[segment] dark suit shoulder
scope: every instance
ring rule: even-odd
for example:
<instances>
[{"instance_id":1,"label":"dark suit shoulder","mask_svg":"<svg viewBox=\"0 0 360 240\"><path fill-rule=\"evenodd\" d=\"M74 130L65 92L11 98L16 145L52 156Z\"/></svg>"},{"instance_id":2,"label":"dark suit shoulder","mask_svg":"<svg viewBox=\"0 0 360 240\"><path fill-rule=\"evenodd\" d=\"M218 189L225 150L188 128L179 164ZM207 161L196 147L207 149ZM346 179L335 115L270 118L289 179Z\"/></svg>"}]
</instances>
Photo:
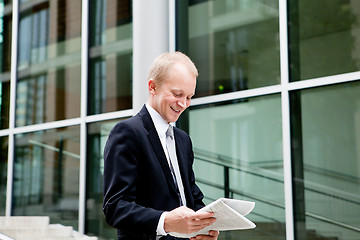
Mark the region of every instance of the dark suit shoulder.
<instances>
[{"instance_id":1,"label":"dark suit shoulder","mask_svg":"<svg viewBox=\"0 0 360 240\"><path fill-rule=\"evenodd\" d=\"M137 115L128 119L117 122L110 132L110 134L115 133L120 131L122 132L128 130L136 131L138 129L143 127L143 125L141 119L138 115Z\"/></svg>"},{"instance_id":2,"label":"dark suit shoulder","mask_svg":"<svg viewBox=\"0 0 360 240\"><path fill-rule=\"evenodd\" d=\"M128 154L132 153L137 154L137 147L139 146L139 142L144 136L146 131L143 126L139 117L134 116L134 117L124 120L117 122L115 126L111 130L108 136L105 147L104 152L104 156L106 161L108 155L117 154L117 151L123 151L123 154Z\"/></svg>"}]
</instances>

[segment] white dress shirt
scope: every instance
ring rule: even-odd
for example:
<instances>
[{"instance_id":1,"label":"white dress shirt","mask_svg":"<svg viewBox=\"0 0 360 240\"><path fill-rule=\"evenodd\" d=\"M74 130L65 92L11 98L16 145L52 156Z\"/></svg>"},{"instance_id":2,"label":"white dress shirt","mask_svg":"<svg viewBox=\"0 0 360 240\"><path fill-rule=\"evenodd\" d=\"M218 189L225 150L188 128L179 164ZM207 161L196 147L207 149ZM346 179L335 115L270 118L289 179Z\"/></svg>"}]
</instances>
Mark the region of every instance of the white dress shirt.
<instances>
[{"instance_id":1,"label":"white dress shirt","mask_svg":"<svg viewBox=\"0 0 360 240\"><path fill-rule=\"evenodd\" d=\"M170 160L168 152L166 146L166 132L170 124L166 122L157 111L152 108L148 103L146 103L146 107L151 117L159 137L165 154L169 165L170 165ZM164 222L165 216L168 212L164 212L161 216L157 227L157 235L167 235L167 234L164 229ZM179 189L179 191L183 191L184 193L184 189ZM186 200L182 202L186 202Z\"/></svg>"}]
</instances>

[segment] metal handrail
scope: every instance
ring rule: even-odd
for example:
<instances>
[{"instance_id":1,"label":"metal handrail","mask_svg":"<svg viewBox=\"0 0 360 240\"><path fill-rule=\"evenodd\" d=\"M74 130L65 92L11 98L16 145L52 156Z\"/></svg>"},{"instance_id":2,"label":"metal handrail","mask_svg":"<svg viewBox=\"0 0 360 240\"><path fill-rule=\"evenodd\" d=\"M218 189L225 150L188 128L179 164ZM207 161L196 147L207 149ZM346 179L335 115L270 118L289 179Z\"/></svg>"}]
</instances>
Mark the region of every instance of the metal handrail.
<instances>
[{"instance_id":1,"label":"metal handrail","mask_svg":"<svg viewBox=\"0 0 360 240\"><path fill-rule=\"evenodd\" d=\"M270 177L266 176L257 172L242 169L239 167L234 167L233 164L225 164L218 161L211 160L197 156L195 153L195 158L202 161L224 167L224 171L225 181L224 186L217 184L215 184L205 180L196 178L197 182L220 189L225 189L225 197L229 197L234 194L242 195L251 199L258 201L280 208L285 209L284 205L264 199L258 197L248 193L245 193L229 187L229 183L225 183L230 179L227 177L229 169L231 169L247 173L256 176L268 179L272 181L283 183L285 181ZM355 232L360 232L360 228L334 220L315 214L309 212L305 212L305 215L312 218L338 226L342 227ZM348 202L355 204L360 205L360 202L355 201L331 194L306 187L305 190L315 192L323 195L328 196L342 200Z\"/></svg>"},{"instance_id":2,"label":"metal handrail","mask_svg":"<svg viewBox=\"0 0 360 240\"><path fill-rule=\"evenodd\" d=\"M246 173L255 176L267 179L273 181L281 183L285 183L284 182L283 180L272 177L266 176L256 171L248 170L251 168L249 167L245 167L248 169L244 169L240 167L235 167L233 162L229 161L230 158L220 155L212 156L210 157L216 159L214 160L208 158L196 156L196 153L199 153L200 150L196 149L195 148L195 158L204 162L211 163L222 167L231 169ZM340 196L326 192L320 191L316 189L308 187L303 188L308 191L320 194L326 196L334 198L350 203L357 205L360 205L360 201L358 201L341 196ZM217 160L225 161L224 163ZM206 156L209 157L210 153ZM206 155L201 153L199 154ZM204 152L203 150L200 151Z\"/></svg>"},{"instance_id":3,"label":"metal handrail","mask_svg":"<svg viewBox=\"0 0 360 240\"><path fill-rule=\"evenodd\" d=\"M208 158L216 159L217 161L221 161L221 165L225 165L230 167L236 165L246 165L240 163L244 161L242 161L238 159L227 156L196 148L193 149L195 153L200 155L205 156ZM337 179L338 178L345 179L349 181L353 182L357 184L360 183L360 178L355 176L352 176L322 168L321 168L307 164L304 164L304 166L308 171L319 172L326 175L335 175ZM252 163L251 167L255 166L258 164L271 163L272 165L275 163L282 163L282 160L270 160L268 161Z\"/></svg>"},{"instance_id":4,"label":"metal handrail","mask_svg":"<svg viewBox=\"0 0 360 240\"><path fill-rule=\"evenodd\" d=\"M337 221L315 214L309 212L305 212L305 216L325 222L329 223L330 224L342 227L352 231L359 232L360 234L360 228L355 227L351 225L347 224ZM285 205L270 201L265 199L259 198L253 195L246 193L238 191L239 190L230 189L231 194L236 194L244 196L257 201L260 202L274 206L283 209L285 209ZM197 182L210 186L220 189L224 188L220 185L214 184L200 179L196 179Z\"/></svg>"}]
</instances>

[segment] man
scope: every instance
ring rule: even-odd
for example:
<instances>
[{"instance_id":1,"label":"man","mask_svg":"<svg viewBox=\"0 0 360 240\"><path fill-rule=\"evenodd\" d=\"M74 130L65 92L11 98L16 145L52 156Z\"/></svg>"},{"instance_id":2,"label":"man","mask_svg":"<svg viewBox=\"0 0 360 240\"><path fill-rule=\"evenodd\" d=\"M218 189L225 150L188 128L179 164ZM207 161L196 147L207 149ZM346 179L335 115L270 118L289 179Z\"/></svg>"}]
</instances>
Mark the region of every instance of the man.
<instances>
[{"instance_id":1,"label":"man","mask_svg":"<svg viewBox=\"0 0 360 240\"><path fill-rule=\"evenodd\" d=\"M118 240L159 239L164 240L177 239L167 234L172 232L185 233L192 233L214 223L213 213L196 213L194 212L204 206L202 193L195 183L195 179L192 167L194 158L191 141L188 135L183 131L171 126L170 123L177 121L180 115L190 104L191 98L195 94L196 80L198 73L194 64L187 56L179 52L165 53L155 59L149 71L148 82L149 97L148 101L136 116L124 121L119 122L111 131L104 152L104 203L103 208L107 223L118 229ZM196 239L217 240L219 231L210 231L208 235L198 235ZM171 151L171 143L175 138L175 145Z\"/></svg>"}]
</instances>

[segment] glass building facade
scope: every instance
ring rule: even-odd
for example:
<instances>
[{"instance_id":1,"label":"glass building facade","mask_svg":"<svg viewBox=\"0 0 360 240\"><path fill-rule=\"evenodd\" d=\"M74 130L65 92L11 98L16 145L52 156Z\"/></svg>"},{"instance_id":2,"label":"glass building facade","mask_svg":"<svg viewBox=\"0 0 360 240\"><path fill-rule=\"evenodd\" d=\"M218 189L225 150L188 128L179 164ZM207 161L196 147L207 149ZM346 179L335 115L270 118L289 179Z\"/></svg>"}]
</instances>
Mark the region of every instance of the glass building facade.
<instances>
[{"instance_id":1,"label":"glass building facade","mask_svg":"<svg viewBox=\"0 0 360 240\"><path fill-rule=\"evenodd\" d=\"M0 0L0 216L50 216L51 223L59 223L70 226L82 233L97 236L101 239L116 239L116 230L106 224L102 211L103 150L109 132L116 122L132 117L147 99L146 76L151 60L161 52L178 50L188 54L195 63L199 71L196 93L189 108L176 124L191 135L195 156L194 169L197 183L204 193L206 204L222 196L253 201L257 204L248 217L258 226L252 230L220 232L219 240L243 239L316 240L321 239L360 240L360 3L355 0L161 0L151 1L129 0Z\"/></svg>"}]
</instances>

